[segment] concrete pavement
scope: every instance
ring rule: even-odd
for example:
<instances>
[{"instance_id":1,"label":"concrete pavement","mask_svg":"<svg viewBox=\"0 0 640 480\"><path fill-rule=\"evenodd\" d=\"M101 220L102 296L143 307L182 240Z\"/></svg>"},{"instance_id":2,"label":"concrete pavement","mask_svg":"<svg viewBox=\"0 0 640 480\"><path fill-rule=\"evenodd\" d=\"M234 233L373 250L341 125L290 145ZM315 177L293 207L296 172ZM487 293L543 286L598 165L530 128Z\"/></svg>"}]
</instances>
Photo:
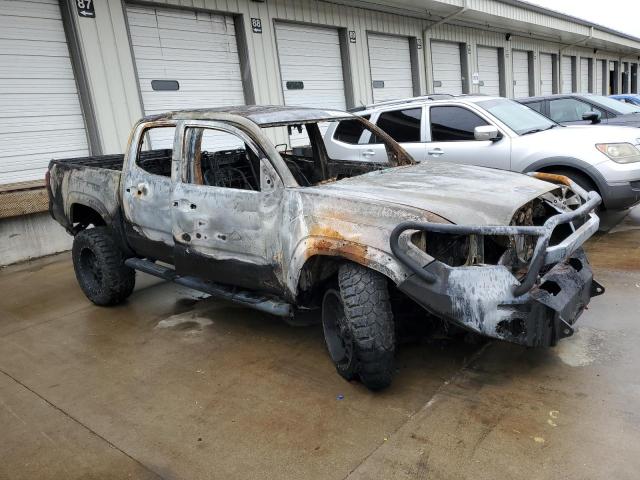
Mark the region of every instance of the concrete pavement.
<instances>
[{"instance_id":1,"label":"concrete pavement","mask_svg":"<svg viewBox=\"0 0 640 480\"><path fill-rule=\"evenodd\" d=\"M2 269L0 278L0 479L145 478L330 478L429 478L635 479L640 468L640 324L640 210L608 234L594 239L588 247L598 280L608 289L606 295L595 299L581 319L579 332L553 349L535 351L497 342L481 347L444 341L402 346L398 356L399 371L391 388L375 395L356 383L346 383L335 373L326 354L319 326L295 328L260 313L210 299L202 300L194 292L140 275L136 291L125 305L109 309L92 306L77 287L68 253Z\"/></svg>"}]
</instances>

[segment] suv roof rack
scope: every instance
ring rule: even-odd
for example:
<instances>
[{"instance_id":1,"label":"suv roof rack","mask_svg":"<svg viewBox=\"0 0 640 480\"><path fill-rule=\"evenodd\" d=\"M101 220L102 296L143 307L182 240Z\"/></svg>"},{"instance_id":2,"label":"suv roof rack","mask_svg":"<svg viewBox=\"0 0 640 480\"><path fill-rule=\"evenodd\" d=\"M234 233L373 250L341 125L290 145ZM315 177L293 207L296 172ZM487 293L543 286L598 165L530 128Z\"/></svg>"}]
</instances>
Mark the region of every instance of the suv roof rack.
<instances>
[{"instance_id":1,"label":"suv roof rack","mask_svg":"<svg viewBox=\"0 0 640 480\"><path fill-rule=\"evenodd\" d=\"M356 112L376 107L383 106L407 103L415 101L428 100L437 100L454 98L454 95L450 94L430 94L430 95L411 97L400 99L392 100L370 104L352 108L347 110L349 112Z\"/></svg>"}]
</instances>

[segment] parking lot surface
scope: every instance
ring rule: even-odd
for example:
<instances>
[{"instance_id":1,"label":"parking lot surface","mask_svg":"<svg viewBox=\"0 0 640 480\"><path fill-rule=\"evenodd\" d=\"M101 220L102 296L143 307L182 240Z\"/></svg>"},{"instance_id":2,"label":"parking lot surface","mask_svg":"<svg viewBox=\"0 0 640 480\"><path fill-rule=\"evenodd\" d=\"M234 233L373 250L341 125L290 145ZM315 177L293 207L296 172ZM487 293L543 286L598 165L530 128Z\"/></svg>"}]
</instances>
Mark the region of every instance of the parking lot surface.
<instances>
[{"instance_id":1,"label":"parking lot surface","mask_svg":"<svg viewBox=\"0 0 640 480\"><path fill-rule=\"evenodd\" d=\"M89 303L76 284L69 253L4 268L0 278L0 479L143 478L328 478L422 478L635 479L640 468L640 324L640 209L636 209L616 228L591 240L588 250L598 280L608 289L605 295L594 299L580 320L578 333L550 350L527 349L499 342L478 346L456 341L434 340L400 346L397 375L390 389L373 394L357 383L347 383L336 374L324 348L320 326L293 327L266 315L212 299L203 299L193 291L138 274L137 290L123 306L102 309Z\"/></svg>"}]
</instances>

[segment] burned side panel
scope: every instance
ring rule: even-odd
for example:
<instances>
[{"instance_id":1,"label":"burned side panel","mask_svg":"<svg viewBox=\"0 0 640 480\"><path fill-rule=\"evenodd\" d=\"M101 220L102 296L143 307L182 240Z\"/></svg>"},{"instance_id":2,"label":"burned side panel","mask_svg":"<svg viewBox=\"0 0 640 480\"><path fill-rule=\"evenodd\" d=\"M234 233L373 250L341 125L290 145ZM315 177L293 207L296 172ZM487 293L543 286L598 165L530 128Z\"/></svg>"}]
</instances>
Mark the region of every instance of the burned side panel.
<instances>
[{"instance_id":1,"label":"burned side panel","mask_svg":"<svg viewBox=\"0 0 640 480\"><path fill-rule=\"evenodd\" d=\"M119 220L120 205L118 195L120 180L120 171L101 168L79 166L58 161L50 164L49 174L50 210L53 217L65 227L69 233L73 233L73 208L77 205L85 206L97 212L107 225L116 225Z\"/></svg>"},{"instance_id":2,"label":"burned side panel","mask_svg":"<svg viewBox=\"0 0 640 480\"><path fill-rule=\"evenodd\" d=\"M399 205L381 203L339 195L319 188L291 189L287 190L288 198L285 202L287 213L281 228L284 282L290 295L294 297L297 293L302 269L306 262L315 256L332 257L357 263L366 266L382 273L396 283L403 281L410 272L391 255L389 244L389 235L398 222L404 220L419 220L437 222L446 222L442 218L424 211Z\"/></svg>"}]
</instances>

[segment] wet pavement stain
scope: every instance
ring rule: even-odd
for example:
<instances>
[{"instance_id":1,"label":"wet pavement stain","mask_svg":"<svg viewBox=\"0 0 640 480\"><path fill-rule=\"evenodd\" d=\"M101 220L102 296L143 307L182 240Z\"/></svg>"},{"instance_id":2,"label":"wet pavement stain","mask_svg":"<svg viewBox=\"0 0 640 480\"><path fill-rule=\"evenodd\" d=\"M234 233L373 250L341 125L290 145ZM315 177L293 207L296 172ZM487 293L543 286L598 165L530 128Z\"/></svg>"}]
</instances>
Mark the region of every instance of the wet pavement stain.
<instances>
[{"instance_id":1,"label":"wet pavement stain","mask_svg":"<svg viewBox=\"0 0 640 480\"><path fill-rule=\"evenodd\" d=\"M617 270L634 271L640 271L640 207L635 207L623 221L614 227L608 232L600 232L587 243L585 249L588 255L589 261L594 268L604 268Z\"/></svg>"}]
</instances>

